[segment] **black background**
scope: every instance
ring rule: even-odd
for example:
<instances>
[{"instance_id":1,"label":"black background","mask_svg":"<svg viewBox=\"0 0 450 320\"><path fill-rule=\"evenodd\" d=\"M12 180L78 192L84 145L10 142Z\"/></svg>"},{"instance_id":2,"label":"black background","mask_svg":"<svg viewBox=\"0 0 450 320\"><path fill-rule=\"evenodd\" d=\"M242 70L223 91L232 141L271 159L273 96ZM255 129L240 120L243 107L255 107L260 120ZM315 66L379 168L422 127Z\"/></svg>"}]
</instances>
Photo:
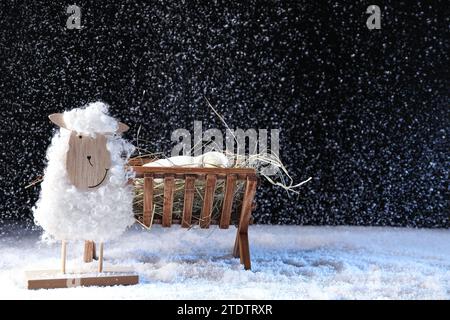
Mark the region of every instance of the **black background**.
<instances>
[{"instance_id":1,"label":"black background","mask_svg":"<svg viewBox=\"0 0 450 320\"><path fill-rule=\"evenodd\" d=\"M259 188L256 221L260 223L381 225L426 227L449 227L449 113L448 48L449 12L445 1L426 2L376 1L224 1L150 1L146 3L127 1L76 1L82 11L81 30L66 30L68 1L6 1L0 3L0 84L1 128L0 226L12 222L32 222L31 209L38 196L39 188L23 189L27 184L43 172L45 152L55 127L47 120L48 114L78 107L95 100L102 100L111 105L111 113L133 128L125 136L132 141L140 124L142 144L151 151L169 153L173 145L169 138L174 129L182 127L192 131L194 120L203 121L204 129L224 126L205 104L206 96L223 116L230 128L281 128L281 157L296 181L314 177L297 195L289 196L282 190L265 183ZM366 9L371 3L381 6L382 30L368 30Z\"/></svg>"}]
</instances>

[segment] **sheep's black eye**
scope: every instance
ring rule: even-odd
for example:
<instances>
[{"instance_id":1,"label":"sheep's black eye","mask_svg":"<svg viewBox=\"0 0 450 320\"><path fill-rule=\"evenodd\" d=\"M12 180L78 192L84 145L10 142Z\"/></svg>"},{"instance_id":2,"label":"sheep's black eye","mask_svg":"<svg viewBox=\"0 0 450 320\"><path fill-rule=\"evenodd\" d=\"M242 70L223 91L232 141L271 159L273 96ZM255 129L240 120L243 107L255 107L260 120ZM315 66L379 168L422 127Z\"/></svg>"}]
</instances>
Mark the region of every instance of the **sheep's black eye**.
<instances>
[{"instance_id":1,"label":"sheep's black eye","mask_svg":"<svg viewBox=\"0 0 450 320\"><path fill-rule=\"evenodd\" d=\"M79 139L82 139L82 136L80 134Z\"/></svg>"}]
</instances>

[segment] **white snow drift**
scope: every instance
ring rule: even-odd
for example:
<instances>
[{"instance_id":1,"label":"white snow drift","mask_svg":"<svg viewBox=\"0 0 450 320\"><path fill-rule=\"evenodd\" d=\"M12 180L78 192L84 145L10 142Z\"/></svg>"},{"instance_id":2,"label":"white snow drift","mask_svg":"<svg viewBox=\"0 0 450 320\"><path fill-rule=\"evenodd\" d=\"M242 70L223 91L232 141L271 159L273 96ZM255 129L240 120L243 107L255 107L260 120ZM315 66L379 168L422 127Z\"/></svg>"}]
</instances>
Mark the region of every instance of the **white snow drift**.
<instances>
[{"instance_id":1,"label":"white snow drift","mask_svg":"<svg viewBox=\"0 0 450 320\"><path fill-rule=\"evenodd\" d=\"M0 299L213 299L450 299L450 230L434 230L380 227L338 227L258 226L252 225L249 231L252 271L247 271L231 254L237 228L231 227L227 230L209 229L186 229L175 226L169 229L154 225L149 232L136 227L131 228L120 237L108 244L105 257L105 266L131 266L138 272L141 284L134 286L121 286L106 288L96 287L27 291L23 270L35 270L51 268L58 264L58 245L53 244L49 246L38 241L38 234L24 235L17 232L15 238L0 238ZM69 265L74 268L83 264L80 258L83 249L80 244L70 244Z\"/></svg>"}]
</instances>

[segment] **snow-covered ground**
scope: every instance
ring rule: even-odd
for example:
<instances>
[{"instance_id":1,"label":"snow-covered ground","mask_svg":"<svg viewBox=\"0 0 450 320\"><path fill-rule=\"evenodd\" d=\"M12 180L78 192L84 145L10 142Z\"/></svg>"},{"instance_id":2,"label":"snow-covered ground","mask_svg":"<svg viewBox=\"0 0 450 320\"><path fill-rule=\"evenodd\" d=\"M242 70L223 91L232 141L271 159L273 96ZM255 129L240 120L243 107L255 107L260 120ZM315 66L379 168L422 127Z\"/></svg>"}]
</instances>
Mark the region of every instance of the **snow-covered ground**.
<instances>
[{"instance_id":1,"label":"snow-covered ground","mask_svg":"<svg viewBox=\"0 0 450 320\"><path fill-rule=\"evenodd\" d=\"M57 268L59 264L59 246L40 243L38 234L27 234L18 239L4 236L0 241L0 298L39 299L256 299L450 299L450 230L405 229L368 227L251 226L249 231L252 262L252 271L244 271L238 260L233 258L230 253L233 245L236 229L220 230L214 228L209 230L153 227L149 233L137 227L130 230L118 240L107 244L105 248L105 265L133 265L140 276L140 284L135 286L102 288L96 287L30 291L25 288L24 270ZM82 243L69 244L69 268L80 264L83 247Z\"/></svg>"}]
</instances>

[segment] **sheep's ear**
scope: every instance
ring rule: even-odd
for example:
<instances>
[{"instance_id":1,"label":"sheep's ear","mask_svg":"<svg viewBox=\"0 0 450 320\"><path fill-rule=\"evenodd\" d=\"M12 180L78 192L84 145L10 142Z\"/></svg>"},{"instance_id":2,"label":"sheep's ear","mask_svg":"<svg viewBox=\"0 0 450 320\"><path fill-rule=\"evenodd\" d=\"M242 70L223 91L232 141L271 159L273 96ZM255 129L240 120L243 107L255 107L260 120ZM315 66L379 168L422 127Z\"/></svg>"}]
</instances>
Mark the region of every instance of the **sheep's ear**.
<instances>
[{"instance_id":1,"label":"sheep's ear","mask_svg":"<svg viewBox=\"0 0 450 320\"><path fill-rule=\"evenodd\" d=\"M67 128L63 118L63 114L61 113L50 114L49 118L53 123L62 128L68 129Z\"/></svg>"},{"instance_id":2,"label":"sheep's ear","mask_svg":"<svg viewBox=\"0 0 450 320\"><path fill-rule=\"evenodd\" d=\"M117 133L121 133L125 132L129 130L129 126L121 122L118 123L118 128L116 132Z\"/></svg>"}]
</instances>

